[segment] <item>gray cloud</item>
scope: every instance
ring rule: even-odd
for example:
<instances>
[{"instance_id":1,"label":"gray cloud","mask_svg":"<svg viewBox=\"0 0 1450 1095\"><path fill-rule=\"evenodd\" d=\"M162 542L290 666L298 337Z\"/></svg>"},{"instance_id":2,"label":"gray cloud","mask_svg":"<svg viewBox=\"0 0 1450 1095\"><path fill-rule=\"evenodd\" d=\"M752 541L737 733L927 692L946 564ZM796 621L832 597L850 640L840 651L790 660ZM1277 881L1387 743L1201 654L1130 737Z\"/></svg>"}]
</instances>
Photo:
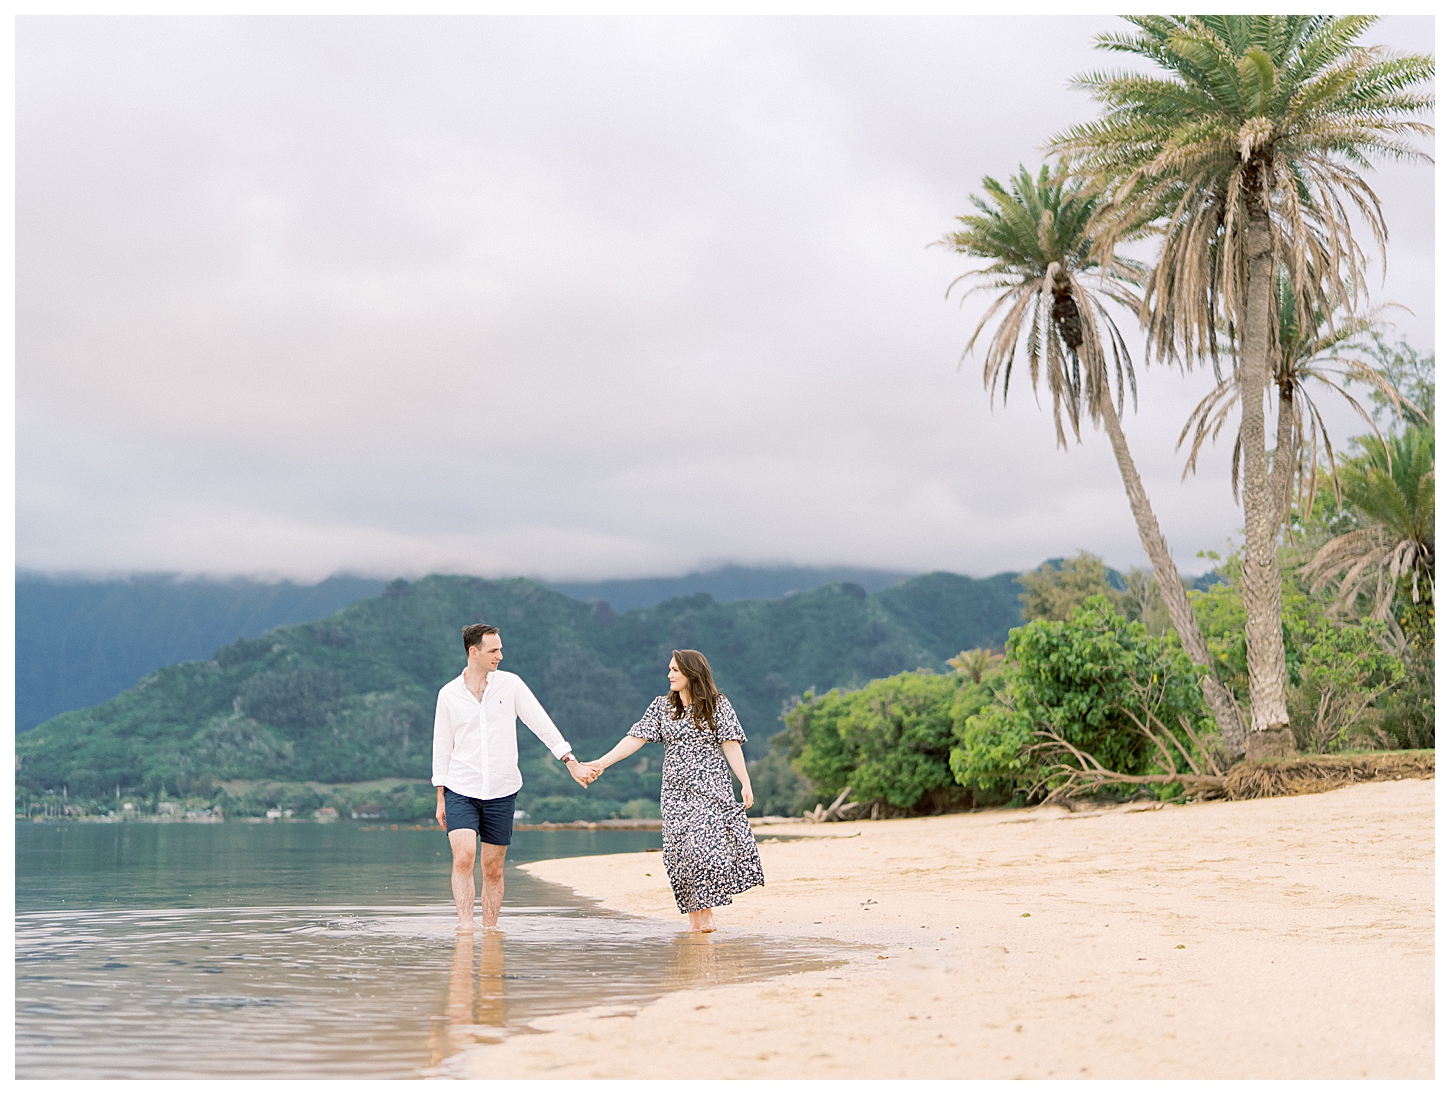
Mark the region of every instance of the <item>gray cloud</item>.
<instances>
[{"instance_id":1,"label":"gray cloud","mask_svg":"<svg viewBox=\"0 0 1450 1095\"><path fill-rule=\"evenodd\" d=\"M1067 78L1105 62L1090 42L1112 19L1021 19L25 18L18 26L17 562L40 569L167 569L319 576L341 569L389 574L444 570L573 578L679 572L708 561L842 563L985 573L1086 547L1126 566L1142 556L1106 440L1098 433L1064 453L1026 388L992 411L974 362L956 363L982 305L943 299L961 260L925 245L948 231L982 177L1040 162L1042 142L1093 109ZM1172 443L1210 379L1155 367L1142 375L1140 411L1125 426L1166 532L1185 566L1238 529L1223 445L1186 484ZM1388 279L1375 295L1413 308L1396 320L1419 346L1433 345L1433 169L1392 164L1375 175L1393 230ZM1399 48L1425 48L1431 20L1395 17L1372 36Z\"/></svg>"}]
</instances>

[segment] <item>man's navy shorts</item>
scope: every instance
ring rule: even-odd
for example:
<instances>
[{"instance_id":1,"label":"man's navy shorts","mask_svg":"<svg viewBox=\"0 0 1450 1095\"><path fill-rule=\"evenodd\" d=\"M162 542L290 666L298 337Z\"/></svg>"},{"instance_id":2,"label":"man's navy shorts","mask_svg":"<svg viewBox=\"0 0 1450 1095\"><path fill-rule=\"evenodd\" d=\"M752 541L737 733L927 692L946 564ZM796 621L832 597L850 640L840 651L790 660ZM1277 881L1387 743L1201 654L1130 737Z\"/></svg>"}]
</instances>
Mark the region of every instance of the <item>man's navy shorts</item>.
<instances>
[{"instance_id":1,"label":"man's navy shorts","mask_svg":"<svg viewBox=\"0 0 1450 1095\"><path fill-rule=\"evenodd\" d=\"M463 796L445 787L444 798L447 831L470 830L477 832L483 843L500 846L510 845L513 827L516 793L500 798L486 800Z\"/></svg>"}]
</instances>

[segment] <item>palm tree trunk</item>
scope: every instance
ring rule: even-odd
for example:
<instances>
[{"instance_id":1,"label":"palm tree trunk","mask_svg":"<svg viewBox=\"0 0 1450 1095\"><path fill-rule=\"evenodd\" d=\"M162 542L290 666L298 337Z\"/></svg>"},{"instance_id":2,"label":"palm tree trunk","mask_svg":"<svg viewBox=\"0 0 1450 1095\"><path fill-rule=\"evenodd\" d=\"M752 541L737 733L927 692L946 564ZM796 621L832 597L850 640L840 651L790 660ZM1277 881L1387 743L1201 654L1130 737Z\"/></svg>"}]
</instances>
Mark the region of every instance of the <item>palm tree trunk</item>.
<instances>
[{"instance_id":1,"label":"palm tree trunk","mask_svg":"<svg viewBox=\"0 0 1450 1095\"><path fill-rule=\"evenodd\" d=\"M1283 642L1281 590L1276 551L1280 526L1280 507L1271 487L1265 443L1265 391L1269 375L1271 345L1269 328L1274 285L1274 273L1268 214L1252 183L1246 183L1247 283L1239 360L1243 457L1243 497L1246 539L1243 572L1251 724L1246 742L1247 759L1294 755L1286 703L1287 672Z\"/></svg>"},{"instance_id":2,"label":"palm tree trunk","mask_svg":"<svg viewBox=\"0 0 1450 1095\"><path fill-rule=\"evenodd\" d=\"M1218 680L1200 627L1133 461L1115 409L1110 396L1102 400L1103 418L1143 545L1153 567L1158 586L1182 645L1190 660L1201 671L1200 684L1204 697L1231 756L1243 755L1245 747L1245 738L1236 707L1228 693Z\"/></svg>"},{"instance_id":3,"label":"palm tree trunk","mask_svg":"<svg viewBox=\"0 0 1450 1095\"><path fill-rule=\"evenodd\" d=\"M1270 477L1270 493L1277 500L1278 512L1278 526L1281 531L1290 520L1294 462L1293 443L1293 387L1278 384L1279 395L1276 446Z\"/></svg>"}]
</instances>

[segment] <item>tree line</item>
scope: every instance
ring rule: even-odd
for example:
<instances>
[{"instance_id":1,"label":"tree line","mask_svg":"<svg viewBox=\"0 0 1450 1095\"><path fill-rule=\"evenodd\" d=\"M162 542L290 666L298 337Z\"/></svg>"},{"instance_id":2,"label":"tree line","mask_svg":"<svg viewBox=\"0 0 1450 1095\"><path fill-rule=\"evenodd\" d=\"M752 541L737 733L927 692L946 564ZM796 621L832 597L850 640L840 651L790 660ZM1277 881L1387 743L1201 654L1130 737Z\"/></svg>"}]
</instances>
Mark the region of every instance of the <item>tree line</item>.
<instances>
[{"instance_id":1,"label":"tree line","mask_svg":"<svg viewBox=\"0 0 1450 1095\"><path fill-rule=\"evenodd\" d=\"M1049 164L998 180L989 176L943 245L979 263L952 284L994 295L962 356L980 354L988 397L1006 399L1015 375L1049 396L1059 446L1099 425L1110 442L1150 568L1122 592L1094 586L1092 559L1029 581L1022 595L1032 622L1013 633L1000 656L964 650L955 677L897 676L852 693L803 696L755 788L783 810L842 790L891 809L934 808L964 787L984 796L1134 784L1177 795L1230 764L1345 748L1433 746L1434 500L1433 356L1394 341L1366 298L1367 250L1383 258L1388 226L1365 174L1375 158L1427 161L1416 141L1431 137L1433 59L1360 44L1373 16L1132 16L1129 31L1098 36L1098 48L1148 63L1149 71L1089 73L1073 81L1100 104L1099 117L1049 138ZM1204 447L1225 434L1234 442L1230 483L1244 514L1241 544L1222 563L1224 587L1192 592L1180 577L1122 430L1128 402L1137 409L1136 366L1120 321L1137 320L1147 358L1188 371L1210 367L1217 382L1182 428L1188 476ZM1336 452L1319 401L1345 399L1367 427L1348 452Z\"/></svg>"},{"instance_id":2,"label":"tree line","mask_svg":"<svg viewBox=\"0 0 1450 1095\"><path fill-rule=\"evenodd\" d=\"M361 600L330 616L221 646L210 658L164 667L103 704L58 716L16 737L18 808L122 815L127 800L141 813L167 801L189 809L219 805L227 815L291 809L300 816L317 809L317 786L394 779L405 790L384 804L395 818L409 816L413 782L430 778L433 708L438 688L462 670L461 627L482 620L502 626L506 668L522 675L578 751L591 756L606 750L666 687L664 670L673 647L709 650L719 678L747 728L749 756L760 756L776 731L784 703L807 690L852 687L917 666L938 666L964 646L999 645L1021 618L1011 573L980 579L936 572L869 594L855 583L835 583L782 599L720 603L703 593L617 614L605 602L584 603L523 579L498 581L442 576L393 583L379 596ZM589 820L639 812L641 800L658 799L660 758L654 749L586 793L526 735L519 751L526 787L519 804L536 820ZM323 804L340 809L357 804L330 790Z\"/></svg>"}]
</instances>

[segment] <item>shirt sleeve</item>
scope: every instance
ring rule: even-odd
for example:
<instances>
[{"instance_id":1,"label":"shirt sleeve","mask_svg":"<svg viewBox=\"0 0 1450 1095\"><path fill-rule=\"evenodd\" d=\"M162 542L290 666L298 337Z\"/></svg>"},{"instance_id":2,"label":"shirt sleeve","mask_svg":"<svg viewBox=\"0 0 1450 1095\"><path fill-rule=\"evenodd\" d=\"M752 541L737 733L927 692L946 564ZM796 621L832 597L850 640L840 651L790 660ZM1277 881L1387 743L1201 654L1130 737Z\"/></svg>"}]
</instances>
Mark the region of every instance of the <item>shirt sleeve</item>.
<instances>
[{"instance_id":1,"label":"shirt sleeve","mask_svg":"<svg viewBox=\"0 0 1450 1095\"><path fill-rule=\"evenodd\" d=\"M561 758L567 753L571 752L571 748L542 706L525 683L520 678L514 702L515 711L518 716L550 751L556 759Z\"/></svg>"},{"instance_id":2,"label":"shirt sleeve","mask_svg":"<svg viewBox=\"0 0 1450 1095\"><path fill-rule=\"evenodd\" d=\"M663 711L665 700L663 696L653 700L640 720L633 725L628 732L627 736L641 739L647 742L663 742Z\"/></svg>"},{"instance_id":3,"label":"shirt sleeve","mask_svg":"<svg viewBox=\"0 0 1450 1095\"><path fill-rule=\"evenodd\" d=\"M453 749L454 737L452 721L444 695L440 689L435 712L435 722L433 736L432 769L432 782L434 786L444 787L446 776Z\"/></svg>"},{"instance_id":4,"label":"shirt sleeve","mask_svg":"<svg viewBox=\"0 0 1450 1095\"><path fill-rule=\"evenodd\" d=\"M747 739L740 722L730 703L722 693L716 697L715 715L714 719L716 726L716 740L720 743L727 741L745 742Z\"/></svg>"}]
</instances>

